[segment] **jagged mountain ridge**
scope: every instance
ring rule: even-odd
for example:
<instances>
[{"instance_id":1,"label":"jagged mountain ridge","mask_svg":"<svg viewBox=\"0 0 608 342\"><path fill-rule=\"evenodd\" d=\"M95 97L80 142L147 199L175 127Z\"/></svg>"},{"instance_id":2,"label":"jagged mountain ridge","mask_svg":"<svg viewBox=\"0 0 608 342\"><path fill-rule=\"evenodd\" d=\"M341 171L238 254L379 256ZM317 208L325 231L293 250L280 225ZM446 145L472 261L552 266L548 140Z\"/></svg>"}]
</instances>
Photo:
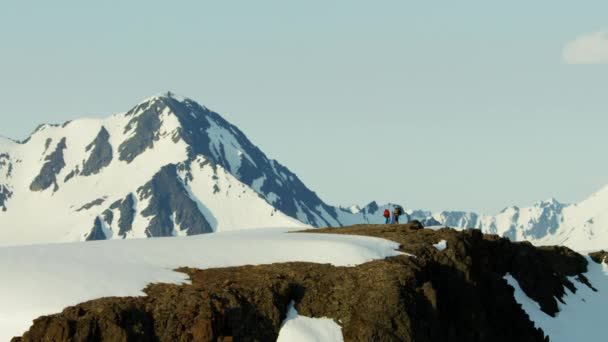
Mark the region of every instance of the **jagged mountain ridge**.
<instances>
[{"instance_id":1,"label":"jagged mountain ridge","mask_svg":"<svg viewBox=\"0 0 608 342\"><path fill-rule=\"evenodd\" d=\"M472 228L481 230L487 234L495 234L513 241L529 241L537 245L564 245L579 251L592 251L608 248L608 187L605 187L585 200L575 204L564 204L553 198L538 202L528 207L509 206L496 215L479 214L474 212L456 211L442 211L436 212L424 210L404 209L410 219L418 220L425 226L445 226L460 229ZM361 216L366 222L379 224L385 222L382 213L386 208L392 211L397 204L390 204L380 205L374 201L364 207L352 206L348 210Z\"/></svg>"},{"instance_id":2,"label":"jagged mountain ridge","mask_svg":"<svg viewBox=\"0 0 608 342\"><path fill-rule=\"evenodd\" d=\"M450 211L434 212L419 210L408 210L413 218L423 221L430 225L440 225L463 229L468 228L480 229L487 234L496 234L514 241L529 241L537 245L564 245L580 251L590 251L608 248L608 186L578 204L564 204L552 198L545 201L540 201L529 207L510 206L506 208L496 215L486 215L469 212Z\"/></svg>"},{"instance_id":3,"label":"jagged mountain ridge","mask_svg":"<svg viewBox=\"0 0 608 342\"><path fill-rule=\"evenodd\" d=\"M0 138L0 244L11 244L200 234L214 231L247 228L288 226L299 227L338 226L366 220L363 216L326 204L291 171L262 152L236 127L211 110L189 99L177 97L170 93L145 100L127 112L104 119L79 119L59 125L42 125L23 143Z\"/></svg>"},{"instance_id":4,"label":"jagged mountain ridge","mask_svg":"<svg viewBox=\"0 0 608 342\"><path fill-rule=\"evenodd\" d=\"M436 212L424 210L404 209L410 218L422 222L424 226L445 226L460 229L474 228L479 229L487 234L495 234L513 241L529 241L536 245L564 245L579 251L594 251L608 248L608 187L605 187L585 200L575 204L564 204L552 198L547 200L538 202L528 207L509 206L496 215L479 214L474 212L456 211L442 211ZM382 212L386 209L392 210L395 204L379 205L374 201L368 205L354 211L363 215L369 223L383 223Z\"/></svg>"},{"instance_id":5,"label":"jagged mountain ridge","mask_svg":"<svg viewBox=\"0 0 608 342\"><path fill-rule=\"evenodd\" d=\"M337 226L361 223L383 223L382 211L394 207L373 202L363 207L340 208L328 205L302 183L296 175L279 163L270 159L236 127L214 112L192 100L175 96L170 93L145 100L127 112L104 119L79 119L59 125L40 125L26 141L18 142L0 137L0 244L27 244L31 243L200 234L221 230L283 226ZM544 201L527 208L509 207L496 215L483 215L471 212L406 210L412 219L418 219L426 226L443 225L458 228L475 228L515 240L528 240L536 244L564 244L578 250L590 250L606 248L608 244L608 186L580 204L566 205L553 200Z\"/></svg>"}]
</instances>

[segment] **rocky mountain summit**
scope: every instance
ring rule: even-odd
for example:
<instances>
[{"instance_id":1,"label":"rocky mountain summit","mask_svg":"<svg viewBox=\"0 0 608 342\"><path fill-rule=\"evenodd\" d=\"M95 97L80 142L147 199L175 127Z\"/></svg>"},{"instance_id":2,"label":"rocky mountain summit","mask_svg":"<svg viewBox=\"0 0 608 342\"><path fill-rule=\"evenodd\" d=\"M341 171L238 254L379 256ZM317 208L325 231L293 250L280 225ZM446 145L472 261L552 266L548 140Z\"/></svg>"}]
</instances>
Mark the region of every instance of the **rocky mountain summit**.
<instances>
[{"instance_id":1,"label":"rocky mountain summit","mask_svg":"<svg viewBox=\"0 0 608 342\"><path fill-rule=\"evenodd\" d=\"M145 288L146 297L103 298L67 308L62 313L37 319L29 331L12 341L275 341L290 302L294 301L299 312L309 317L329 317L340 324L345 341L548 341L545 332L536 326L514 297L514 289L504 278L513 277L527 296L538 305L547 317L555 317L563 307L562 303L567 293L587 289L597 291L584 274L589 266L587 259L565 247L536 247L526 242L518 243L493 235L484 235L479 230L423 229L418 221L405 225L364 225L311 231L317 233L361 235L380 237L398 242L403 255L370 262L354 267L339 267L323 264L301 263L286 263L201 270L186 268L179 270L190 275L192 283L183 285L153 284Z\"/></svg>"},{"instance_id":2,"label":"rocky mountain summit","mask_svg":"<svg viewBox=\"0 0 608 342\"><path fill-rule=\"evenodd\" d=\"M364 215L328 205L302 183L295 174L275 160L270 159L249 140L239 129L214 112L192 100L168 93L147 99L126 112L103 119L79 119L59 125L42 125L27 139L21 143L0 137L0 244L6 245L72 241L191 235L236 229L263 227L323 227L365 222Z\"/></svg>"}]
</instances>

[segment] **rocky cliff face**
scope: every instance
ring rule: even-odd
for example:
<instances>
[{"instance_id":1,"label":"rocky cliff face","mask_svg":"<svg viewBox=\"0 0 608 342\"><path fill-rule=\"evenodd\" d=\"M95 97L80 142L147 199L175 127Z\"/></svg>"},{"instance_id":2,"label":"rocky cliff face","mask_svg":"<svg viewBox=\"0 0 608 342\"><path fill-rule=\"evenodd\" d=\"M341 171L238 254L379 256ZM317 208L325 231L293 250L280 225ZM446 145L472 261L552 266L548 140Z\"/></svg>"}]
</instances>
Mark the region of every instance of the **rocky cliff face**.
<instances>
[{"instance_id":1,"label":"rocky cliff face","mask_svg":"<svg viewBox=\"0 0 608 342\"><path fill-rule=\"evenodd\" d=\"M523 291L549 315L557 315L558 303L565 293L565 288L575 291L582 286L591 286L583 275L587 268L586 259L564 247L537 248L528 243L514 243L494 235L484 235L478 230L455 231L451 229L429 230L415 222L407 225L379 226L362 226L313 231L324 233L365 235L386 238L400 243L402 251L416 256L404 255L371 262L355 267L343 267L306 263L291 263L203 270L181 269L192 278L192 284L184 285L152 284L145 290L147 297L129 298L104 298L68 308L60 314L39 318L24 336L13 341L270 341L276 339L290 301L294 301L300 314L313 317L330 317L340 324L346 341L547 341L543 331L537 329L514 298L514 289L503 279L508 273L518 281ZM444 239L448 248L442 249L433 246ZM574 282L567 278L577 276Z\"/></svg>"}]
</instances>

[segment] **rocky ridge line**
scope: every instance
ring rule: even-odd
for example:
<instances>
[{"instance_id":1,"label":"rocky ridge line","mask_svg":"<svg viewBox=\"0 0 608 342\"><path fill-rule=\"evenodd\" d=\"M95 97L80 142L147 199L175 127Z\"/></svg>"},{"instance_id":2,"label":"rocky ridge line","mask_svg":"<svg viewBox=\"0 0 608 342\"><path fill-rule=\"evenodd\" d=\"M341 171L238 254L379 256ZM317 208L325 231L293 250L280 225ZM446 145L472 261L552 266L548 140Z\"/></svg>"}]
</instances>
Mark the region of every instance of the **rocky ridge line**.
<instances>
[{"instance_id":1,"label":"rocky ridge line","mask_svg":"<svg viewBox=\"0 0 608 342\"><path fill-rule=\"evenodd\" d=\"M186 268L179 270L191 276L192 285L152 284L145 289L146 297L106 298L95 300L65 309L62 313L38 318L27 333L12 342L43 341L271 341L276 339L290 301L294 300L301 315L313 317L330 317L341 324L345 341L548 341L542 330L536 328L514 298L514 290L504 279L505 274L511 274L530 298L536 300L548 315L557 314L557 300L563 296L565 286L574 289L585 285L586 259L565 247L537 248L528 243L514 243L497 236L481 234L478 230L456 231L448 228L437 230L423 229L417 221L406 225L379 226L367 225L317 230L309 232L375 236L399 242L402 250L416 257L404 255L371 262L354 267L340 267L309 263L287 263L202 270ZM447 240L447 248L441 252L432 246L442 240ZM567 279L573 276L579 277L575 285Z\"/></svg>"}]
</instances>

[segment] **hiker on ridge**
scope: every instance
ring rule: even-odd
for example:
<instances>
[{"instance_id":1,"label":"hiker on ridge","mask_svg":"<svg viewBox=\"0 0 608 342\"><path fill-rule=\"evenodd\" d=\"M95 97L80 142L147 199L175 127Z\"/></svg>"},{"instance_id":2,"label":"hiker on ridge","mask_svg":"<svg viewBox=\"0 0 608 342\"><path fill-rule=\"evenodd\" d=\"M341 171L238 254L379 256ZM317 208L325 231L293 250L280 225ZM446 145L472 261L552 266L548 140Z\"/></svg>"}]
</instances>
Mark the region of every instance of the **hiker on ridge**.
<instances>
[{"instance_id":1,"label":"hiker on ridge","mask_svg":"<svg viewBox=\"0 0 608 342\"><path fill-rule=\"evenodd\" d=\"M398 224L399 222L399 218L403 213L403 211L401 207L399 206L395 206L393 213L394 220L393 218L394 223Z\"/></svg>"},{"instance_id":2,"label":"hiker on ridge","mask_svg":"<svg viewBox=\"0 0 608 342\"><path fill-rule=\"evenodd\" d=\"M389 224L390 223L391 215L390 211L387 209L385 209L383 215L385 219L385 224Z\"/></svg>"}]
</instances>

